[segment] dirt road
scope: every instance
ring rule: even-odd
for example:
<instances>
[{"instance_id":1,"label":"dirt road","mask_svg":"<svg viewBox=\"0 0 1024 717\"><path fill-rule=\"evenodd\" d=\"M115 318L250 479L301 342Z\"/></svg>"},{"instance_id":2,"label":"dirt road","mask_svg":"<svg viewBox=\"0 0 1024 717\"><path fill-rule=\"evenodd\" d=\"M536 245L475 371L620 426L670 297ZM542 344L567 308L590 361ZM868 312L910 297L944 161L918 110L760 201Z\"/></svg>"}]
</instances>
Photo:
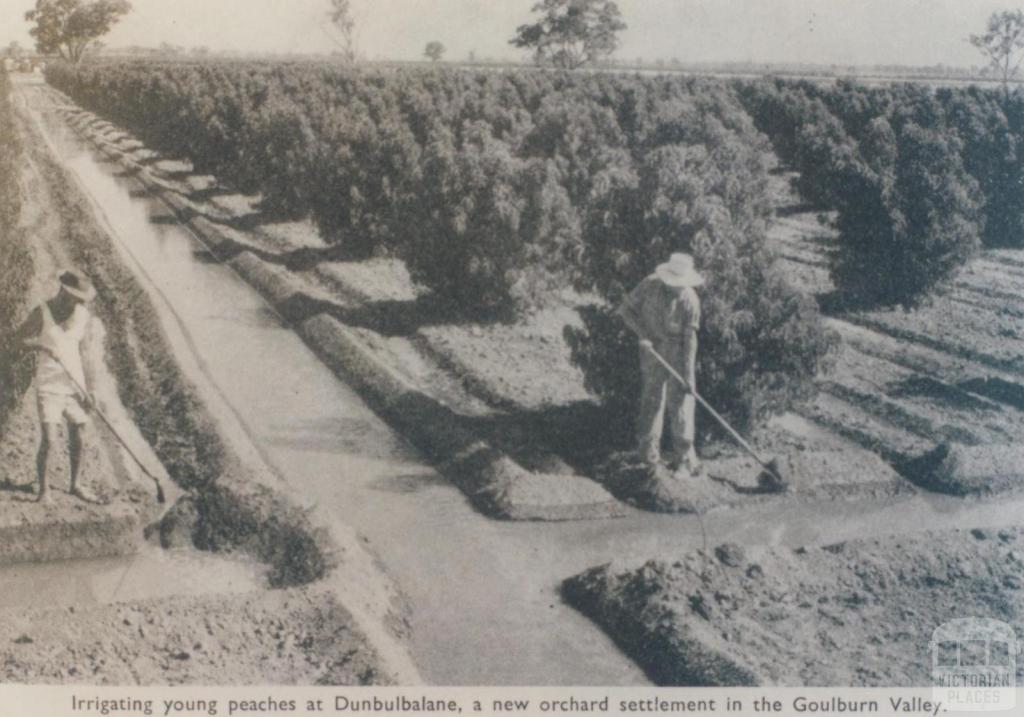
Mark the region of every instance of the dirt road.
<instances>
[{"instance_id":1,"label":"dirt road","mask_svg":"<svg viewBox=\"0 0 1024 717\"><path fill-rule=\"evenodd\" d=\"M237 445L248 444L251 459L263 461L319 519L346 523L357 529L405 594L411 607L411 654L426 681L437 684L646 684L647 678L597 627L559 601L558 586L568 576L612 559L646 560L652 554L729 540L749 544L824 544L852 537L956 525L969 526L1008 522L1020 513L1022 501L968 504L936 497L917 497L898 503L834 503L817 507L777 505L698 518L634 513L625 519L556 524L501 523L482 516L325 367L246 284L208 254L162 204L143 194L139 185L81 144L53 110L53 96L40 86L19 89L61 159L77 177L108 226L126 260L151 293L179 359Z\"/></svg>"}]
</instances>

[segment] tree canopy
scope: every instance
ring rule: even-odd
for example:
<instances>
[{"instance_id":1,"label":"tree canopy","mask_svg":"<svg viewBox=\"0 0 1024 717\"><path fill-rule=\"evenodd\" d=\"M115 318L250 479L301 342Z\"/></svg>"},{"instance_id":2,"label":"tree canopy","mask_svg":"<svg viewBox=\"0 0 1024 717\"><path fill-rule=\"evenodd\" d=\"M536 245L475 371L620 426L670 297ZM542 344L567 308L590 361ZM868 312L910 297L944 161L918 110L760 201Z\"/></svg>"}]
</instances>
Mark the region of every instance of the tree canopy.
<instances>
[{"instance_id":1,"label":"tree canopy","mask_svg":"<svg viewBox=\"0 0 1024 717\"><path fill-rule=\"evenodd\" d=\"M63 58L77 64L89 48L101 37L110 31L114 24L132 8L128 0L93 0L89 2L82 0L37 0L35 8L25 13L25 19L36 24L30 29L30 35L35 38L37 51L44 54L58 54Z\"/></svg>"},{"instance_id":2,"label":"tree canopy","mask_svg":"<svg viewBox=\"0 0 1024 717\"><path fill-rule=\"evenodd\" d=\"M425 46L424 55L432 61L435 62L441 60L446 51L445 45L438 41L431 41Z\"/></svg>"},{"instance_id":3,"label":"tree canopy","mask_svg":"<svg viewBox=\"0 0 1024 717\"><path fill-rule=\"evenodd\" d=\"M341 37L339 45L342 56L349 62L354 62L357 58L355 30L355 22L352 16L350 0L330 0L330 10L328 15L331 22L338 31Z\"/></svg>"},{"instance_id":4,"label":"tree canopy","mask_svg":"<svg viewBox=\"0 0 1024 717\"><path fill-rule=\"evenodd\" d=\"M1005 89L1008 93L1008 83L1016 73L1024 57L1024 11L1019 10L993 13L989 18L985 32L979 35L971 35L970 42L988 58L991 67L999 73Z\"/></svg>"},{"instance_id":5,"label":"tree canopy","mask_svg":"<svg viewBox=\"0 0 1024 717\"><path fill-rule=\"evenodd\" d=\"M518 26L516 35L509 43L515 46L534 50L537 62L569 70L593 63L613 53L618 48L618 33L626 27L616 3L611 0L539 0L531 10L542 15L537 22Z\"/></svg>"}]
</instances>

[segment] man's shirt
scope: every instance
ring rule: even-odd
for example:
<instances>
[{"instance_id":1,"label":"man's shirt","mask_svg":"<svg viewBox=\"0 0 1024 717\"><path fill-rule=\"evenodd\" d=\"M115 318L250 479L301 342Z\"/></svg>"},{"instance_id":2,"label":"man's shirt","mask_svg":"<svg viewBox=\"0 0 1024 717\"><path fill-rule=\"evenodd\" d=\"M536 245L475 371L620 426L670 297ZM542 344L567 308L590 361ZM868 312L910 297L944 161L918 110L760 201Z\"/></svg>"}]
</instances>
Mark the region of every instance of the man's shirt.
<instances>
[{"instance_id":1,"label":"man's shirt","mask_svg":"<svg viewBox=\"0 0 1024 717\"><path fill-rule=\"evenodd\" d=\"M688 330L698 330L700 323L700 302L695 290L691 287L676 289L667 286L659 279L652 275L646 278L629 293L617 311L627 324L642 337L657 342L677 340Z\"/></svg>"}]
</instances>

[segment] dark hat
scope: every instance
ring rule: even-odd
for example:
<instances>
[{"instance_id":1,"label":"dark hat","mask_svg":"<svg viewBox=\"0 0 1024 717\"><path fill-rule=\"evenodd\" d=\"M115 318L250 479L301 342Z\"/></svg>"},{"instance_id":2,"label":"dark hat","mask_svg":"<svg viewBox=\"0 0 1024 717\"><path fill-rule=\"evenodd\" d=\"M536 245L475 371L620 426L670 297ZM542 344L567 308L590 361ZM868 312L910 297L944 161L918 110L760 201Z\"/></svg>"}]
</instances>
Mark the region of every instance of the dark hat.
<instances>
[{"instance_id":1,"label":"dark hat","mask_svg":"<svg viewBox=\"0 0 1024 717\"><path fill-rule=\"evenodd\" d=\"M95 288L89 280L82 274L75 270L67 270L60 275L59 280L61 289L65 291L82 302L88 302L95 298L96 294Z\"/></svg>"}]
</instances>

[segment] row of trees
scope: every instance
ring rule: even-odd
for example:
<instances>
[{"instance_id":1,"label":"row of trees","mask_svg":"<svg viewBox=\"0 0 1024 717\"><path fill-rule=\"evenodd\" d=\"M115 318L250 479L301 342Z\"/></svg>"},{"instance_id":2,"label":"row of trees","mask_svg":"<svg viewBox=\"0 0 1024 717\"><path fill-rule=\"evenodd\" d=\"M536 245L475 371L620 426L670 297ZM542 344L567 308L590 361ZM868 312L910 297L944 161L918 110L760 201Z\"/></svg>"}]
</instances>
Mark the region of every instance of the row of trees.
<instances>
[{"instance_id":1,"label":"row of trees","mask_svg":"<svg viewBox=\"0 0 1024 717\"><path fill-rule=\"evenodd\" d=\"M840 248L833 258L832 275L843 295L857 303L914 305L957 272L983 243L990 246L1024 246L1024 102L1020 97L977 88L936 90L911 84L869 89L845 81L829 87L805 82L763 81L743 84L738 92L760 128L770 137L781 159L800 174L795 184L805 200L825 209L835 209Z\"/></svg>"},{"instance_id":2,"label":"row of trees","mask_svg":"<svg viewBox=\"0 0 1024 717\"><path fill-rule=\"evenodd\" d=\"M0 71L0 436L4 430L9 416L26 388L31 377L24 362L13 362L4 358L10 355L11 346L6 345L16 328L24 318L33 274L33 259L24 234L19 227L19 221L22 199L20 184L20 159L22 148L16 128L10 98L10 83L6 73Z\"/></svg>"},{"instance_id":3,"label":"row of trees","mask_svg":"<svg viewBox=\"0 0 1024 717\"><path fill-rule=\"evenodd\" d=\"M566 69L574 69L610 55L618 46L618 35L626 26L614 0L541 0L532 9L539 16L536 22L520 26L510 44L533 50L538 62ZM76 64L132 9L129 0L36 0L35 6L24 15L32 25L30 32L40 53L56 55ZM351 0L328 0L326 16L340 55L350 63L357 59L356 27ZM435 39L426 45L424 55L435 62L443 57L446 47ZM175 49L165 43L167 49Z\"/></svg>"},{"instance_id":4,"label":"row of trees","mask_svg":"<svg viewBox=\"0 0 1024 717\"><path fill-rule=\"evenodd\" d=\"M607 310L672 251L691 251L710 280L706 290L701 373L710 399L741 423L750 423L811 392L813 376L831 346L813 300L790 289L775 269L764 238L771 207L768 195L767 144L728 86L691 79L450 71L357 71L306 65L156 63L48 67L48 79L87 107L134 131L155 150L190 157L200 171L209 171L245 190L262 193L268 207L283 217L312 217L325 238L358 257L384 252L403 258L413 276L455 315L486 319L512 319L551 300L568 282L607 301L587 315L587 330L572 337L573 350L594 389L614 402L630 395L637 353Z\"/></svg>"},{"instance_id":5,"label":"row of trees","mask_svg":"<svg viewBox=\"0 0 1024 717\"><path fill-rule=\"evenodd\" d=\"M627 27L615 0L539 0L532 8L536 21L519 26L510 42L513 46L532 50L538 64L569 70L596 63L611 56L619 46L619 34ZM99 46L99 40L132 8L128 0L36 0L36 6L25 14L25 18L34 25L29 33L35 38L38 52L58 55L77 64L89 48ZM970 36L970 42L985 56L990 66L1002 80L1005 94L1009 95L1009 82L1016 76L1024 55L1024 10L1006 10L990 15L984 32ZM357 59L356 38L357 33L351 0L327 0L327 17L341 56L351 63ZM423 55L435 62L442 58L447 48L435 39L426 45ZM11 43L12 57L17 43ZM175 49L164 42L162 47Z\"/></svg>"}]
</instances>

